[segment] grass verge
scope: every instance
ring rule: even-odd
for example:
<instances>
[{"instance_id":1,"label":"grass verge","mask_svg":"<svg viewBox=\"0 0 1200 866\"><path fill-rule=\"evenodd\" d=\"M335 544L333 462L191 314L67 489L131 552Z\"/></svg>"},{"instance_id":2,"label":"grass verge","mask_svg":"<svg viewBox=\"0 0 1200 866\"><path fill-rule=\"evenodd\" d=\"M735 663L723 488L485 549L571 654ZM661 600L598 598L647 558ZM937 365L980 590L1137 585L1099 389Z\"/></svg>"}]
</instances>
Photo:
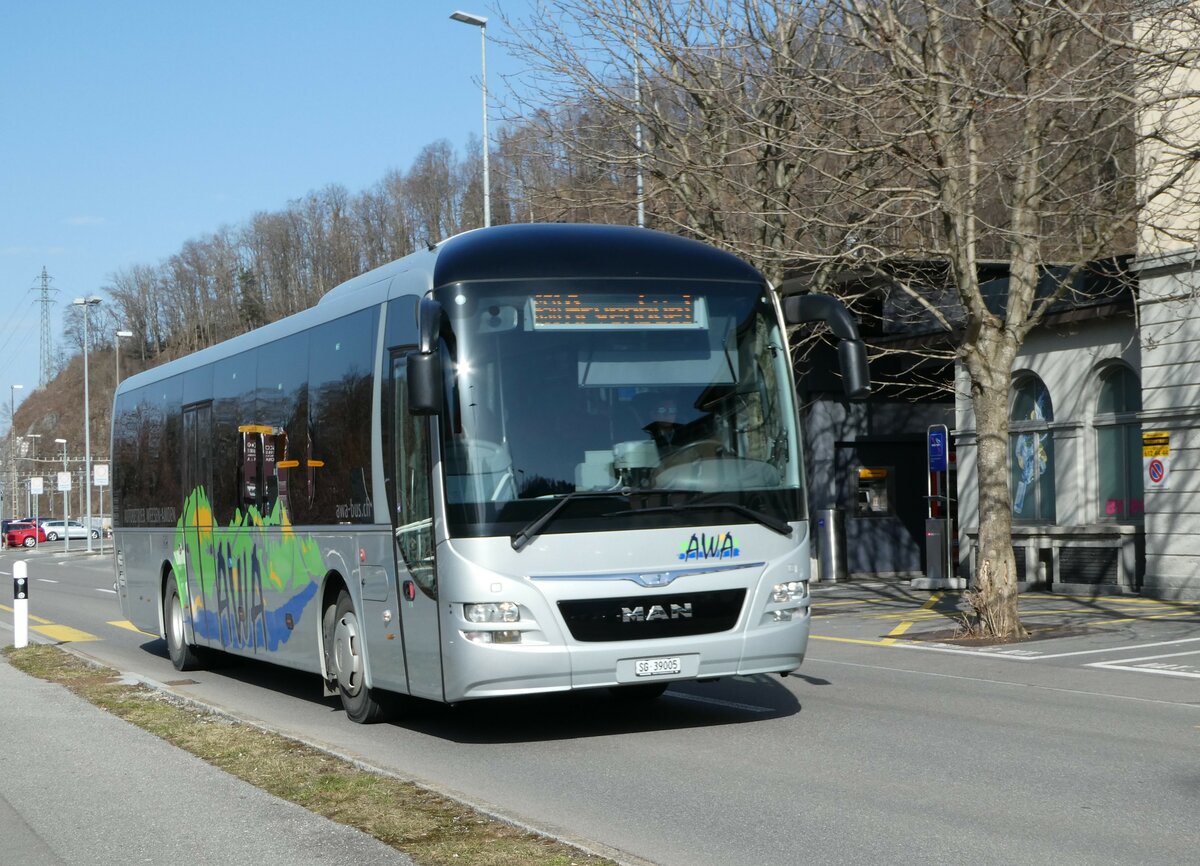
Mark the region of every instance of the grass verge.
<instances>
[{"instance_id":1,"label":"grass verge","mask_svg":"<svg viewBox=\"0 0 1200 866\"><path fill-rule=\"evenodd\" d=\"M360 769L348 762L278 734L271 733L201 709L145 686L122 683L114 671L89 663L54 646L42 645L4 651L14 666L32 676L60 684L86 700L249 783L318 814L368 833L425 866L507 866L513 864L544 866L615 866L613 861L589 855L573 847L521 829L476 812L462 804L409 783Z\"/></svg>"}]
</instances>

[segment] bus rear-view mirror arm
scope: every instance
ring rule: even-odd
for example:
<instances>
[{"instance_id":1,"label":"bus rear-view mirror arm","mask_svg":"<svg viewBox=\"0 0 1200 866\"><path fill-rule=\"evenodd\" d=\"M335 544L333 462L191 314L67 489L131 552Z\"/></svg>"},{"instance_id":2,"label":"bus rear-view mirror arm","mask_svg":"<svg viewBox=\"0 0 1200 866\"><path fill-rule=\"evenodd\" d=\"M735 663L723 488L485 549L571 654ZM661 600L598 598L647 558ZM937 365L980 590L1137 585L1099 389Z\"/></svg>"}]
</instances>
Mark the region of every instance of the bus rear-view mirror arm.
<instances>
[{"instance_id":1,"label":"bus rear-view mirror arm","mask_svg":"<svg viewBox=\"0 0 1200 866\"><path fill-rule=\"evenodd\" d=\"M784 319L790 326L817 321L825 322L837 337L839 362L845 396L850 400L863 400L870 394L870 382L865 347L859 335L856 323L844 304L832 296L820 294L805 294L786 297L783 302Z\"/></svg>"}]
</instances>

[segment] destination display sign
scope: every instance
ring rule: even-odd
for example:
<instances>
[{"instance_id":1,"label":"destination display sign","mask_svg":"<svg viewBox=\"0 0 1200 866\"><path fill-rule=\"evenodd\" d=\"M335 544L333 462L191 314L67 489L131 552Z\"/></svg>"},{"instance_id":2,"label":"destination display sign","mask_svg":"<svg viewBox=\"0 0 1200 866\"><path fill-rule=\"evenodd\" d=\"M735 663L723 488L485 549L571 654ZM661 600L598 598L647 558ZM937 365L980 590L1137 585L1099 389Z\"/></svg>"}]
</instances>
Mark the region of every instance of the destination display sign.
<instances>
[{"instance_id":1,"label":"destination display sign","mask_svg":"<svg viewBox=\"0 0 1200 866\"><path fill-rule=\"evenodd\" d=\"M706 307L703 298L689 293L669 294L585 295L577 293L538 293L531 298L534 330L633 328L672 329L697 329L707 327Z\"/></svg>"}]
</instances>

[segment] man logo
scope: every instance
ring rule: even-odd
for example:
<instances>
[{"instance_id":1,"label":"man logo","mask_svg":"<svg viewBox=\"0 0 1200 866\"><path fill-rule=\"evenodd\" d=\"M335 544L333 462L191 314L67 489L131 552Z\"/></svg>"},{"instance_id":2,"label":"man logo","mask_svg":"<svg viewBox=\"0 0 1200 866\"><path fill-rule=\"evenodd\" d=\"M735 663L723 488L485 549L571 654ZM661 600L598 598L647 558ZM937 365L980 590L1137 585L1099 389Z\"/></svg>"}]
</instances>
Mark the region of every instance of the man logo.
<instances>
[{"instance_id":1,"label":"man logo","mask_svg":"<svg viewBox=\"0 0 1200 866\"><path fill-rule=\"evenodd\" d=\"M665 607L657 604L650 606L648 610L642 606L631 608L621 607L621 621L625 623L634 622L645 622L661 620L691 619L693 614L691 602L673 603Z\"/></svg>"}]
</instances>

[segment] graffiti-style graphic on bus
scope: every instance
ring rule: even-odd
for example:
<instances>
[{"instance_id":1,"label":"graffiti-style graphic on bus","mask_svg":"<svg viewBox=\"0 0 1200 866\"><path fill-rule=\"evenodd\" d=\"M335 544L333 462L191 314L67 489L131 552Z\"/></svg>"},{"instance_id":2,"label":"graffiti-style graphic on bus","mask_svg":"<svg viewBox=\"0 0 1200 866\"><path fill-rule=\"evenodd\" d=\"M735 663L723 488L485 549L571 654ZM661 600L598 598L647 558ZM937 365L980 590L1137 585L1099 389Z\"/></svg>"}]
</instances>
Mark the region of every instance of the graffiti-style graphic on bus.
<instances>
[{"instance_id":1,"label":"graffiti-style graphic on bus","mask_svg":"<svg viewBox=\"0 0 1200 866\"><path fill-rule=\"evenodd\" d=\"M181 598L186 598L185 575L191 573L195 591L191 596L190 617L196 636L208 640L218 640L223 647L275 651L288 640L318 588L317 581L324 571L317 541L295 534L283 505L277 501L267 517L260 515L255 507L249 507L244 515L239 510L228 528L215 527L209 498L201 487L189 494L175 532L175 571ZM254 528L281 527L281 533L255 532Z\"/></svg>"},{"instance_id":2,"label":"graffiti-style graphic on bus","mask_svg":"<svg viewBox=\"0 0 1200 866\"><path fill-rule=\"evenodd\" d=\"M700 533L693 533L687 543L680 545L679 559L684 560L701 559L699 560L733 558L740 556L740 550L731 533L726 531L712 534Z\"/></svg>"}]
</instances>

